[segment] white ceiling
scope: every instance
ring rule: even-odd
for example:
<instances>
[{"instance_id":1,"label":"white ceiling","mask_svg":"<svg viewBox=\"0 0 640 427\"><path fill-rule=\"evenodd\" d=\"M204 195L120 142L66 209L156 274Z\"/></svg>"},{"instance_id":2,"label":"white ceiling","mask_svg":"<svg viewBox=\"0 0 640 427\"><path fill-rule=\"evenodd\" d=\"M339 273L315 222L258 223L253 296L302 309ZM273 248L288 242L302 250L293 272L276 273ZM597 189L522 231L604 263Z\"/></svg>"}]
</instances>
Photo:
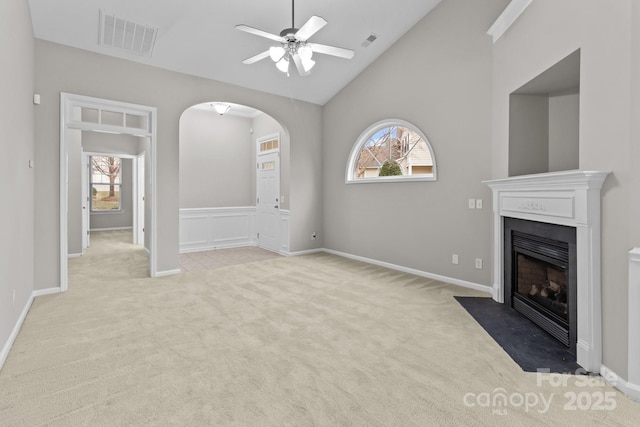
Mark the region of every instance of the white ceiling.
<instances>
[{"instance_id":1,"label":"white ceiling","mask_svg":"<svg viewBox=\"0 0 640 427\"><path fill-rule=\"evenodd\" d=\"M46 40L171 70L207 78L322 105L330 99L438 4L442 0L324 0L320 1L298 0L295 5L295 24L298 29L313 14L327 19L328 24L312 37L309 41L356 50L356 56L352 61L315 53L316 64L309 77L300 77L293 71L289 77L278 71L269 58L251 65L243 65L241 61L267 49L276 42L236 30L234 25L243 24L275 34L291 26L291 0L29 0L35 37ZM99 15L101 9L120 18L160 28L151 57L139 56L98 45ZM371 33L379 37L367 48L361 45Z\"/></svg>"}]
</instances>

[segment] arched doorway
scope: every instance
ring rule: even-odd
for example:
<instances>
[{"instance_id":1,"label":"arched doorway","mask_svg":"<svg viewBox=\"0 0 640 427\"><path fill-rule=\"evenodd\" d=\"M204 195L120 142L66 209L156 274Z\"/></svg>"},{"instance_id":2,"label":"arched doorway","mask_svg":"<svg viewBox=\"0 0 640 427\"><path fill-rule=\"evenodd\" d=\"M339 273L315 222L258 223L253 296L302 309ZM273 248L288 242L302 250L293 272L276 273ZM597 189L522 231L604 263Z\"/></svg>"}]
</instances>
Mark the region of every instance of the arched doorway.
<instances>
[{"instance_id":1,"label":"arched doorway","mask_svg":"<svg viewBox=\"0 0 640 427\"><path fill-rule=\"evenodd\" d=\"M230 103L207 102L193 106L184 111L180 120L180 253L246 246L260 246L276 252L287 252L289 243L289 136L285 128L276 120L267 114L251 107ZM268 248L261 239L261 228L266 224L260 219L259 204L260 193L265 189L257 184L264 167L269 166L278 179L270 181L273 196L272 211L276 222L271 224L271 237ZM278 141L276 149L272 142L267 154L276 155L278 161L259 161L261 152L259 140L264 142L265 138ZM215 111L214 104L223 104L230 109L221 114Z\"/></svg>"}]
</instances>

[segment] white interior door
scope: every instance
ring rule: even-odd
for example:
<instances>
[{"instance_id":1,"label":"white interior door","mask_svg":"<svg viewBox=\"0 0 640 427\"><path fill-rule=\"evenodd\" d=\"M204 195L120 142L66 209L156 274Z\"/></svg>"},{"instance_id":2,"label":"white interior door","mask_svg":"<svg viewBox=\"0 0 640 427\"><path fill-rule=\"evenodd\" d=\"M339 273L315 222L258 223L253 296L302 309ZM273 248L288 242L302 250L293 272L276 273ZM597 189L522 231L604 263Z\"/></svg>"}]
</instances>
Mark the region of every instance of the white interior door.
<instances>
[{"instance_id":1,"label":"white interior door","mask_svg":"<svg viewBox=\"0 0 640 427\"><path fill-rule=\"evenodd\" d=\"M83 154L83 161L81 181L82 193L81 192L82 202L82 245L83 253L90 245L90 235L89 231L90 223L90 192L89 187L90 165L90 156L86 154Z\"/></svg>"},{"instance_id":2,"label":"white interior door","mask_svg":"<svg viewBox=\"0 0 640 427\"><path fill-rule=\"evenodd\" d=\"M257 220L258 246L273 251L279 251L280 247L279 215L280 197L280 178L279 137L277 135L258 139L257 174L257 184L256 188L257 202Z\"/></svg>"},{"instance_id":3,"label":"white interior door","mask_svg":"<svg viewBox=\"0 0 640 427\"><path fill-rule=\"evenodd\" d=\"M145 158L144 154L142 154L133 160L134 179L133 204L134 208L133 217L133 243L137 245L144 245L144 201L145 197L144 170Z\"/></svg>"}]
</instances>

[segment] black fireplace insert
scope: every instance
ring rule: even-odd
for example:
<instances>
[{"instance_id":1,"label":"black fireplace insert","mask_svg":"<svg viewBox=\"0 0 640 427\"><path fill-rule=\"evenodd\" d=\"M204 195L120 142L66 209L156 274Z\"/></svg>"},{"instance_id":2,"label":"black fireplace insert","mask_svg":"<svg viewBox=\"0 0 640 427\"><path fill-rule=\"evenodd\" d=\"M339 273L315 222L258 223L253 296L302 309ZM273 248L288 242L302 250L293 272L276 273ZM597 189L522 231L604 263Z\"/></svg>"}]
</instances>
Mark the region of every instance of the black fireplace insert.
<instances>
[{"instance_id":1,"label":"black fireplace insert","mask_svg":"<svg viewBox=\"0 0 640 427\"><path fill-rule=\"evenodd\" d=\"M576 312L577 275L576 270L576 231L574 227L510 218L504 218L505 302L557 339L575 355L577 327Z\"/></svg>"}]
</instances>

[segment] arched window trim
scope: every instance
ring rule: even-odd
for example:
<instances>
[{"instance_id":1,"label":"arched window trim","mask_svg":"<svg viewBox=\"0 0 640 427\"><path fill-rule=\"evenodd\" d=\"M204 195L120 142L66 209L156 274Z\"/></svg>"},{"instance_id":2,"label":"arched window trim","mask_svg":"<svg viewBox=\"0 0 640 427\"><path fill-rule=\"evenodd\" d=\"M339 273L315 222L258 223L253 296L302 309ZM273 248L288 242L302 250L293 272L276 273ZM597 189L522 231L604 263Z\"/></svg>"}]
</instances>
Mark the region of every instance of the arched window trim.
<instances>
[{"instance_id":1,"label":"arched window trim","mask_svg":"<svg viewBox=\"0 0 640 427\"><path fill-rule=\"evenodd\" d=\"M429 140L423 132L415 125L407 121L399 119L387 119L374 123L361 133L352 149L347 163L346 176L345 181L347 184L364 183L397 182L426 181L437 181L437 176L436 159L434 151ZM400 126L409 128L418 134L425 142L430 152L433 163L432 174L428 175L400 176L385 176L381 177L355 178L355 168L361 150L370 137L382 129L390 126Z\"/></svg>"}]
</instances>

